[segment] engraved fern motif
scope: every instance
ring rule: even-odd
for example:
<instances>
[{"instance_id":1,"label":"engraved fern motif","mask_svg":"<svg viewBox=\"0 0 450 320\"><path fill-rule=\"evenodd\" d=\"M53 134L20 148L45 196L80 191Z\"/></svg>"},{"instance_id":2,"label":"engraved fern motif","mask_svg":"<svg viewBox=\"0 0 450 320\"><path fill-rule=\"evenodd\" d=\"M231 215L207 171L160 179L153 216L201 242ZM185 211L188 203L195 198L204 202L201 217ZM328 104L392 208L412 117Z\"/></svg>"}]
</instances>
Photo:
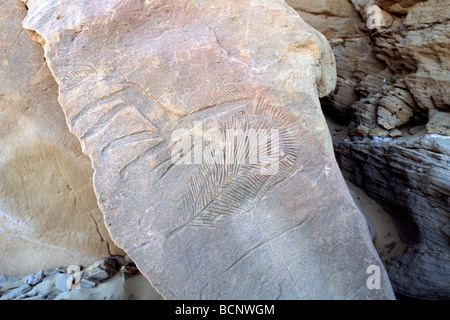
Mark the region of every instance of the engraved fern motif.
<instances>
[{"instance_id":1,"label":"engraved fern motif","mask_svg":"<svg viewBox=\"0 0 450 320\"><path fill-rule=\"evenodd\" d=\"M262 147L248 149L249 143L255 143L251 135L236 141L235 147L231 150L224 150L220 155L223 164L217 164L217 157L213 158L212 152L205 152L201 164L195 169L190 178L187 192L183 198L184 206L184 225L214 227L228 218L244 213L257 203L270 188L288 176L295 169L297 158L296 132L293 121L280 109L272 106L264 101L260 101L254 106L235 115L224 123L220 132L221 137L206 147L214 151L223 147L220 142L227 138L227 129L240 129L247 133L251 128L258 134L274 129L278 130L278 140L268 139L270 149L274 151L275 143L280 153L277 165L277 171L269 174L262 163L250 163L251 156L259 156L268 152ZM247 160L242 164L242 156Z\"/></svg>"}]
</instances>

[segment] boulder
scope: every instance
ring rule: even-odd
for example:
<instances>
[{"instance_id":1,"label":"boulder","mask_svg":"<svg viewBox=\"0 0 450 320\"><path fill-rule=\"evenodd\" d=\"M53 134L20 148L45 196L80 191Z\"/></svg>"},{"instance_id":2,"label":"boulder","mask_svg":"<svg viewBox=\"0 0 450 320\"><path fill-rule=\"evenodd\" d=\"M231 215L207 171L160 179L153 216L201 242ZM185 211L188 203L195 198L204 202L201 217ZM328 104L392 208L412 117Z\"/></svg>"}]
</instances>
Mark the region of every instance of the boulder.
<instances>
[{"instance_id":1,"label":"boulder","mask_svg":"<svg viewBox=\"0 0 450 320\"><path fill-rule=\"evenodd\" d=\"M111 240L104 224L103 216L98 206L92 183L92 170L90 161L81 151L80 143L68 130L64 116L57 100L58 94L58 87L52 75L47 68L41 47L33 42L22 27L21 23L27 12L25 6L18 0L9 0L1 2L0 7L4 17L0 21L1 36L0 41L0 228L0 269L2 273L12 275L21 275L66 264L84 263L89 264L111 253L122 253Z\"/></svg>"},{"instance_id":2,"label":"boulder","mask_svg":"<svg viewBox=\"0 0 450 320\"><path fill-rule=\"evenodd\" d=\"M116 244L125 250L158 291L167 299L393 299L394 295L384 268L373 246L365 219L352 200L335 160L330 136L318 100L332 91L336 81L334 57L325 38L301 19L295 11L280 0L249 1L245 0L195 1L179 0L131 1L107 0L100 4L90 1L28 0L29 12L23 24L44 47L46 60L59 85L59 99L71 131L80 139L83 150L91 159L94 170L94 187L109 230Z\"/></svg>"}]
</instances>

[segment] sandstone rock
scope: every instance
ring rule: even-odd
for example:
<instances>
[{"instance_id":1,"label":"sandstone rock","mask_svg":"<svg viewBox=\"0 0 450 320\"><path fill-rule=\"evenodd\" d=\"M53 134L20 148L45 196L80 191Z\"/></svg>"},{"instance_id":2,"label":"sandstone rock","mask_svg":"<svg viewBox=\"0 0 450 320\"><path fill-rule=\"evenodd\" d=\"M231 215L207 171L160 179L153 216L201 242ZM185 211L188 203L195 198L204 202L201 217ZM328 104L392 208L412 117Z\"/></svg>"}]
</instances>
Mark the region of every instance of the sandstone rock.
<instances>
[{"instance_id":1,"label":"sandstone rock","mask_svg":"<svg viewBox=\"0 0 450 320\"><path fill-rule=\"evenodd\" d=\"M20 299L22 300L47 300L45 296L37 295L38 296L33 296Z\"/></svg>"},{"instance_id":2,"label":"sandstone rock","mask_svg":"<svg viewBox=\"0 0 450 320\"><path fill-rule=\"evenodd\" d=\"M32 41L22 27L21 23L26 14L26 9L19 1L9 0L1 2L0 7L3 17L0 22L1 35L0 42L0 193L0 269L3 273L12 275L25 274L67 263L80 263L89 264L111 253L123 253L112 242L104 225L102 214L98 207L92 184L92 169L89 159L82 154L79 142L68 130L63 113L57 100L58 88L44 61L42 49Z\"/></svg>"},{"instance_id":3,"label":"sandstone rock","mask_svg":"<svg viewBox=\"0 0 450 320\"><path fill-rule=\"evenodd\" d=\"M351 105L357 102L360 98L360 94L357 88L362 79L369 75L374 75L378 76L386 68L385 64L379 61L370 43L370 39L363 31L365 24L360 15L349 0L338 1L334 0L322 1L292 0L285 1L295 9L306 22L326 36L330 43L336 58L337 74L339 75L337 79L337 84L334 92L322 100L323 104L327 111L332 113L337 118L347 122L351 120ZM373 81L379 83L378 79Z\"/></svg>"},{"instance_id":4,"label":"sandstone rock","mask_svg":"<svg viewBox=\"0 0 450 320\"><path fill-rule=\"evenodd\" d=\"M28 0L29 13L23 24L26 29L35 31L44 45L47 61L60 86L59 99L71 130L81 141L84 152L93 160L95 189L109 229L116 243L123 247L160 293L168 299L378 299L394 298L387 276L374 248L363 216L353 202L335 162L331 141L318 100L334 89L335 82L334 58L324 37L301 20L299 16L281 0L247 1L161 1L143 2L110 0L94 6L91 1L60 2ZM196 164L178 163L188 158L171 158L172 151L178 149L182 137L177 133L184 129L196 139L206 134L215 141L222 137L226 128L247 128L277 129L281 136L279 147L284 154L278 170L264 171L265 167L234 163L231 167L213 164L208 156ZM380 267L382 290L369 290L367 268L372 265ZM207 145L194 150L194 156L206 150Z\"/></svg>"},{"instance_id":5,"label":"sandstone rock","mask_svg":"<svg viewBox=\"0 0 450 320\"><path fill-rule=\"evenodd\" d=\"M40 271L34 274L31 274L26 281L26 283L30 285L30 286L34 286L42 281L44 277L44 272L45 271L41 270Z\"/></svg>"},{"instance_id":6,"label":"sandstone rock","mask_svg":"<svg viewBox=\"0 0 450 320\"><path fill-rule=\"evenodd\" d=\"M401 15L406 14L411 7L417 4L422 2L426 2L426 0L351 0L357 10L364 16L368 7L372 5L379 5L382 9L394 14Z\"/></svg>"},{"instance_id":7,"label":"sandstone rock","mask_svg":"<svg viewBox=\"0 0 450 320\"><path fill-rule=\"evenodd\" d=\"M450 113L448 112L440 112L435 110L430 112L430 118L426 126L426 129L427 133L432 134L437 134L445 136L450 136Z\"/></svg>"},{"instance_id":8,"label":"sandstone rock","mask_svg":"<svg viewBox=\"0 0 450 320\"><path fill-rule=\"evenodd\" d=\"M389 68L399 75L394 86L403 82L413 98L415 106L408 103L410 107L414 108L416 113L423 118L427 118L429 113L434 110L443 111L447 110L450 103L448 90L450 80L448 75L450 70L449 55L448 50L444 49L450 41L448 33L448 19L443 19L442 15L450 16L449 1L442 1L430 0L423 4L419 4L411 8L404 20L402 27L395 29L380 32L375 38L376 50L380 53L376 56L388 64Z\"/></svg>"},{"instance_id":9,"label":"sandstone rock","mask_svg":"<svg viewBox=\"0 0 450 320\"><path fill-rule=\"evenodd\" d=\"M320 32L328 39L352 40L364 35L360 29L362 22L359 14L352 4L349 0L342 1L328 0L323 1L293 0L286 0L286 3L297 11L303 20Z\"/></svg>"},{"instance_id":10,"label":"sandstone rock","mask_svg":"<svg viewBox=\"0 0 450 320\"><path fill-rule=\"evenodd\" d=\"M417 125L419 126L414 126L408 129L408 133L411 135L415 135L425 130L426 127L423 125Z\"/></svg>"},{"instance_id":11,"label":"sandstone rock","mask_svg":"<svg viewBox=\"0 0 450 320\"><path fill-rule=\"evenodd\" d=\"M351 1L287 1L300 11L319 13L317 18L310 14L302 14L314 27L326 30L325 34L332 45L336 59L338 79L337 89L330 97L325 99L325 111L335 118L349 124L349 136L385 137L388 129L391 137L400 135L399 128L408 130L413 137L406 136L400 139L416 138L426 133L448 135L449 93L449 31L450 1L426 0L352 0L355 10L362 18L357 32L347 38L339 39L339 32L331 32L339 28L345 32L353 27L343 28L342 23L348 22L350 15L343 17L340 13ZM418 155L405 164L403 150L390 140L371 145L370 150L384 155L387 151L400 154L390 156L389 161L378 158L378 171L384 173L381 180L379 173L362 164L362 155L354 150L362 148L356 137L336 150L342 167L346 170L353 170L353 179L389 182L390 187L396 193L421 193L423 181L407 180L398 185L389 173L393 167L406 165L426 171L422 166L422 157L427 158L428 154L422 147L415 150ZM424 262L430 255L421 255L425 245L417 253L417 258L412 248L406 257L418 263L406 264L394 266L387 266L395 271L394 289L405 295L426 298L444 296L439 290L442 286L434 276L433 266L448 263L445 259L439 261L444 255L437 255L428 262ZM406 195L395 200L396 210L392 209L394 200L374 190L379 183L372 186L372 194L383 207L391 207L390 212L401 211L407 216L418 210ZM374 4L381 9L381 18L388 17L386 13L394 15L391 27L384 24L369 31L368 8ZM430 206L422 214L433 220L438 216ZM438 159L433 166L442 166L442 154L436 151ZM408 289L411 281L418 284ZM361 165L353 169L355 162ZM410 273L409 277L398 275ZM414 279L414 276L428 280ZM419 262L423 262L426 267L422 267ZM439 224L435 221L429 224Z\"/></svg>"},{"instance_id":12,"label":"sandstone rock","mask_svg":"<svg viewBox=\"0 0 450 320\"><path fill-rule=\"evenodd\" d=\"M119 274L103 282L99 283L83 279L76 283L70 277L70 273L61 273L57 270L46 271L46 276L43 281L32 286L23 283L27 280L28 276L10 277L4 277L3 287L0 291L0 300L31 300L161 300L162 298L150 285L144 277L138 272L126 281ZM68 266L60 269L70 270L73 266Z\"/></svg>"},{"instance_id":13,"label":"sandstone rock","mask_svg":"<svg viewBox=\"0 0 450 320\"><path fill-rule=\"evenodd\" d=\"M385 10L389 12L394 14L398 14L402 15L407 14L409 9L417 4L419 4L428 1L426 0L377 0L377 4L379 5Z\"/></svg>"},{"instance_id":14,"label":"sandstone rock","mask_svg":"<svg viewBox=\"0 0 450 320\"><path fill-rule=\"evenodd\" d=\"M450 193L450 145L448 139L419 139L400 141L374 141L358 142L342 141L337 148L337 158L345 177L365 190L367 194L379 202L382 206L393 218L402 241L409 247L403 254L387 262L387 269L396 292L409 296L427 299L444 299L450 297L450 286L448 280L450 269L449 225L450 207L449 197Z\"/></svg>"},{"instance_id":15,"label":"sandstone rock","mask_svg":"<svg viewBox=\"0 0 450 320\"><path fill-rule=\"evenodd\" d=\"M127 262L127 258L129 259L128 257L126 258L122 256L118 255L114 256L111 256L110 258L116 261L117 266L120 267L125 265L129 262Z\"/></svg>"},{"instance_id":16,"label":"sandstone rock","mask_svg":"<svg viewBox=\"0 0 450 320\"><path fill-rule=\"evenodd\" d=\"M32 288L33 287L28 284L23 284L23 285L9 292L2 296L1 297L2 300L12 300L18 297L31 290Z\"/></svg>"},{"instance_id":17,"label":"sandstone rock","mask_svg":"<svg viewBox=\"0 0 450 320\"><path fill-rule=\"evenodd\" d=\"M91 281L100 282L105 280L111 277L119 270L120 266L115 259L109 258L105 258L98 261L82 271L82 277L86 279Z\"/></svg>"},{"instance_id":18,"label":"sandstone rock","mask_svg":"<svg viewBox=\"0 0 450 320\"><path fill-rule=\"evenodd\" d=\"M355 202L358 208L364 216L368 225L370 236L371 234L372 241L375 241L376 235L376 230L374 225L365 209L359 204L357 195L351 190L349 190L351 195Z\"/></svg>"}]
</instances>

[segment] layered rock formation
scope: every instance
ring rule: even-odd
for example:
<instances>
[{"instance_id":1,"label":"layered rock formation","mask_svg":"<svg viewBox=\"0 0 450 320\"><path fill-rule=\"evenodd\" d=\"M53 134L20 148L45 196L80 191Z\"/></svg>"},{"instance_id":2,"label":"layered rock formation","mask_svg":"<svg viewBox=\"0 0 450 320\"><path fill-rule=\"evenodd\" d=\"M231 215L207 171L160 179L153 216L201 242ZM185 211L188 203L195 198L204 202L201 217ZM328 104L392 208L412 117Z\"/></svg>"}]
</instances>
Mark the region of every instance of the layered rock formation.
<instances>
[{"instance_id":1,"label":"layered rock formation","mask_svg":"<svg viewBox=\"0 0 450 320\"><path fill-rule=\"evenodd\" d=\"M402 240L409 248L400 255L385 262L391 280L398 293L423 298L447 298L450 294L448 282L450 271L450 255L448 240L450 236L449 222L450 166L450 140L442 139L415 139L409 141L341 142L336 149L338 160L342 167L344 176L367 191L369 195L383 205L393 218Z\"/></svg>"},{"instance_id":2,"label":"layered rock formation","mask_svg":"<svg viewBox=\"0 0 450 320\"><path fill-rule=\"evenodd\" d=\"M338 78L338 83L336 91L324 100L325 110L334 118L349 123L349 134L352 138L338 144L336 150L338 161L345 177L361 187L376 200L395 218L402 240L410 246L401 257L386 262L396 292L409 296L421 298L444 298L450 295L448 278L449 255L450 177L448 162L448 141L438 136L448 136L450 123L449 102L449 76L450 62L448 50L449 42L449 1L386 1L364 0L315 2L287 0L306 21L328 37L336 57Z\"/></svg>"},{"instance_id":3,"label":"layered rock formation","mask_svg":"<svg viewBox=\"0 0 450 320\"><path fill-rule=\"evenodd\" d=\"M2 14L0 21L1 36L0 45L0 223L0 269L2 274L17 275L26 274L36 270L51 268L61 265L82 263L89 264L108 254L123 252L113 244L105 227L102 213L98 207L92 184L92 170L89 159L82 154L79 142L68 130L63 113L57 100L58 87L47 67L40 46L33 42L22 27L22 21L26 14L26 9L20 1L3 1L0 7Z\"/></svg>"},{"instance_id":4,"label":"layered rock formation","mask_svg":"<svg viewBox=\"0 0 450 320\"><path fill-rule=\"evenodd\" d=\"M366 222L354 204L335 161L330 138L318 99L333 90L335 82L334 58L324 37L305 23L282 0L248 1L102 1L101 5L86 1L30 1L26 3L30 11L23 24L44 47L48 64L60 86L59 99L71 131L81 140L84 152L90 156L95 171L94 186L114 241L127 252L163 296L172 299L334 299L385 299L394 297L389 281L371 241ZM254 130L259 135L268 130L279 134L270 137L270 151L280 151L275 162L261 162L263 146L257 149L258 163L242 163L231 159L244 149L237 148L226 154L220 141L228 135L226 129ZM381 287L374 289L367 285L368 270L374 266L380 271ZM187 135L195 148L174 158ZM208 153L215 147L219 154ZM195 145L202 138L205 145Z\"/></svg>"},{"instance_id":5,"label":"layered rock formation","mask_svg":"<svg viewBox=\"0 0 450 320\"><path fill-rule=\"evenodd\" d=\"M392 14L397 14L390 28L373 29L370 34L366 23L359 15L350 1L329 1L320 3L298 0L290 0L286 2L293 6L305 20L328 37L336 57L338 73L338 84L334 93L324 101L332 110L334 114L344 119L351 120L350 126L352 135L367 136L388 136L390 131L409 123L424 123L436 113L448 110L449 85L448 72L450 68L446 45L449 41L448 30L449 2L432 0L414 5L411 1L397 2L397 7L382 1L352 1L362 17L367 17L367 7L376 3L390 10ZM428 133L436 133L445 131L445 123L438 127L430 127ZM399 14L405 7L411 8L402 15Z\"/></svg>"}]
</instances>

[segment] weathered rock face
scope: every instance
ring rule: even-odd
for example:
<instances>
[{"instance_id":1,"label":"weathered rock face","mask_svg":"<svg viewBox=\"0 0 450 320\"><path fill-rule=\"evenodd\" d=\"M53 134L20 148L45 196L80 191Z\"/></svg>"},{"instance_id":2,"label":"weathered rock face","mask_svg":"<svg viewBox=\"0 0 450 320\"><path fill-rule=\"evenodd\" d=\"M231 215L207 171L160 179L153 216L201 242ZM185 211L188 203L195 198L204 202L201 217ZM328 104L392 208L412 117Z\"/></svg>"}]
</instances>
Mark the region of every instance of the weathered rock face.
<instances>
[{"instance_id":1,"label":"weathered rock face","mask_svg":"<svg viewBox=\"0 0 450 320\"><path fill-rule=\"evenodd\" d=\"M42 49L30 39L21 24L26 14L26 9L20 1L2 1L0 7L3 17L0 22L1 35L0 46L0 232L0 269L3 274L18 275L29 273L42 268L47 269L60 265L80 263L89 264L108 254L123 252L113 244L105 227L102 213L98 207L92 184L92 170L89 159L82 154L79 142L68 130L65 119L57 100L57 85L47 67L43 57Z\"/></svg>"},{"instance_id":2,"label":"weathered rock face","mask_svg":"<svg viewBox=\"0 0 450 320\"><path fill-rule=\"evenodd\" d=\"M336 58L338 74L338 82L336 90L325 102L335 114L342 119L351 120L350 127L352 135L367 136L387 136L389 132L409 123L425 123L437 112L448 112L449 100L449 80L450 62L447 46L450 41L448 33L449 1L381 1L352 1L355 6L352 10L350 1L329 1L324 4L312 4L308 1L296 0L289 0L286 2L296 8L307 22L327 36L332 45ZM368 23L357 16L356 8L364 19L368 19L368 8L372 5L380 6L379 12L384 13L383 9L388 10L388 14L396 14L391 25L380 28L369 37ZM430 127L429 133L433 133L445 131L445 124L442 128ZM379 16L371 15L377 20Z\"/></svg>"},{"instance_id":3,"label":"weathered rock face","mask_svg":"<svg viewBox=\"0 0 450 320\"><path fill-rule=\"evenodd\" d=\"M397 292L405 295L426 298L448 298L450 294L448 279L450 272L450 253L449 246L450 230L448 226L450 202L449 198L450 190L450 143L449 139L424 138L394 142L390 141L344 142L340 143L337 148L338 161L342 166L344 175L357 185L363 187L369 195L381 203L391 215L396 223L402 241L409 246L401 256L386 262L390 278Z\"/></svg>"},{"instance_id":4,"label":"weathered rock face","mask_svg":"<svg viewBox=\"0 0 450 320\"><path fill-rule=\"evenodd\" d=\"M350 135L352 139L339 144L336 149L339 164L345 176L364 189L395 217L400 230L411 230L403 238L415 240L408 241L410 248L397 262L389 263L386 268L393 279L394 290L405 295L421 298L440 298L448 296L449 287L444 275L448 273L448 232L433 231L440 224L439 230L449 230L448 190L450 185L447 150L441 140L419 139L426 133L449 136L449 74L450 62L448 48L450 42L448 29L449 1L386 1L364 0L315 2L303 0L287 0L306 21L326 35L332 46L336 57L338 82L335 92L324 100L327 110L334 118L350 122ZM368 137L396 138L400 140L362 141L354 137ZM436 186L440 193L429 192L430 186ZM431 150L423 145L440 145ZM368 8L377 5L374 13ZM367 26L377 26L371 32Z\"/></svg>"},{"instance_id":5,"label":"weathered rock face","mask_svg":"<svg viewBox=\"0 0 450 320\"><path fill-rule=\"evenodd\" d=\"M303 299L312 298L385 299L394 297L388 278L372 244L364 218L353 202L335 161L330 138L318 99L331 91L335 83L334 58L324 37L306 24L282 0L258 1L102 1L101 5L86 1L49 1L27 1L29 12L23 27L35 31L44 45L47 61L60 86L60 101L70 128L80 139L84 150L91 158L95 172L94 186L109 229L116 243L125 250L163 296L170 299ZM236 148L225 154L220 139L228 136L226 129L254 129L259 136L266 130L279 134L270 137L270 150L279 150L281 156L273 163L242 163L229 158L246 149ZM372 265L380 267L381 289L370 290L367 285L367 268ZM194 164L188 164L193 152L182 152L183 158L172 157L186 136L192 137ZM260 161L264 147L256 152ZM196 144L200 138L206 140L203 145Z\"/></svg>"},{"instance_id":6,"label":"weathered rock face","mask_svg":"<svg viewBox=\"0 0 450 320\"><path fill-rule=\"evenodd\" d=\"M377 59L369 37L364 31L368 31L360 15L349 0L342 1L334 0L322 1L289 0L285 1L294 8L306 22L325 35L329 41L336 58L337 74L337 83L335 91L321 101L325 110L336 118L348 122L353 119L363 119L360 121L372 121L373 106L367 102L373 98L366 98L372 91L379 92L379 84L393 76L385 64L385 63Z\"/></svg>"},{"instance_id":7,"label":"weathered rock face","mask_svg":"<svg viewBox=\"0 0 450 320\"><path fill-rule=\"evenodd\" d=\"M450 14L449 1L440 1L433 0L411 7L401 26L397 28L378 31L379 35L375 36L375 45L378 53L377 57L386 62L389 68L397 75L387 93L391 97L383 98L391 100L387 105L380 102L377 121L380 126L387 130L403 125L415 117L419 119L427 119L437 111L449 111L450 100L449 95L450 79L449 75L450 67L450 59L447 47L450 41L448 21Z\"/></svg>"}]
</instances>

